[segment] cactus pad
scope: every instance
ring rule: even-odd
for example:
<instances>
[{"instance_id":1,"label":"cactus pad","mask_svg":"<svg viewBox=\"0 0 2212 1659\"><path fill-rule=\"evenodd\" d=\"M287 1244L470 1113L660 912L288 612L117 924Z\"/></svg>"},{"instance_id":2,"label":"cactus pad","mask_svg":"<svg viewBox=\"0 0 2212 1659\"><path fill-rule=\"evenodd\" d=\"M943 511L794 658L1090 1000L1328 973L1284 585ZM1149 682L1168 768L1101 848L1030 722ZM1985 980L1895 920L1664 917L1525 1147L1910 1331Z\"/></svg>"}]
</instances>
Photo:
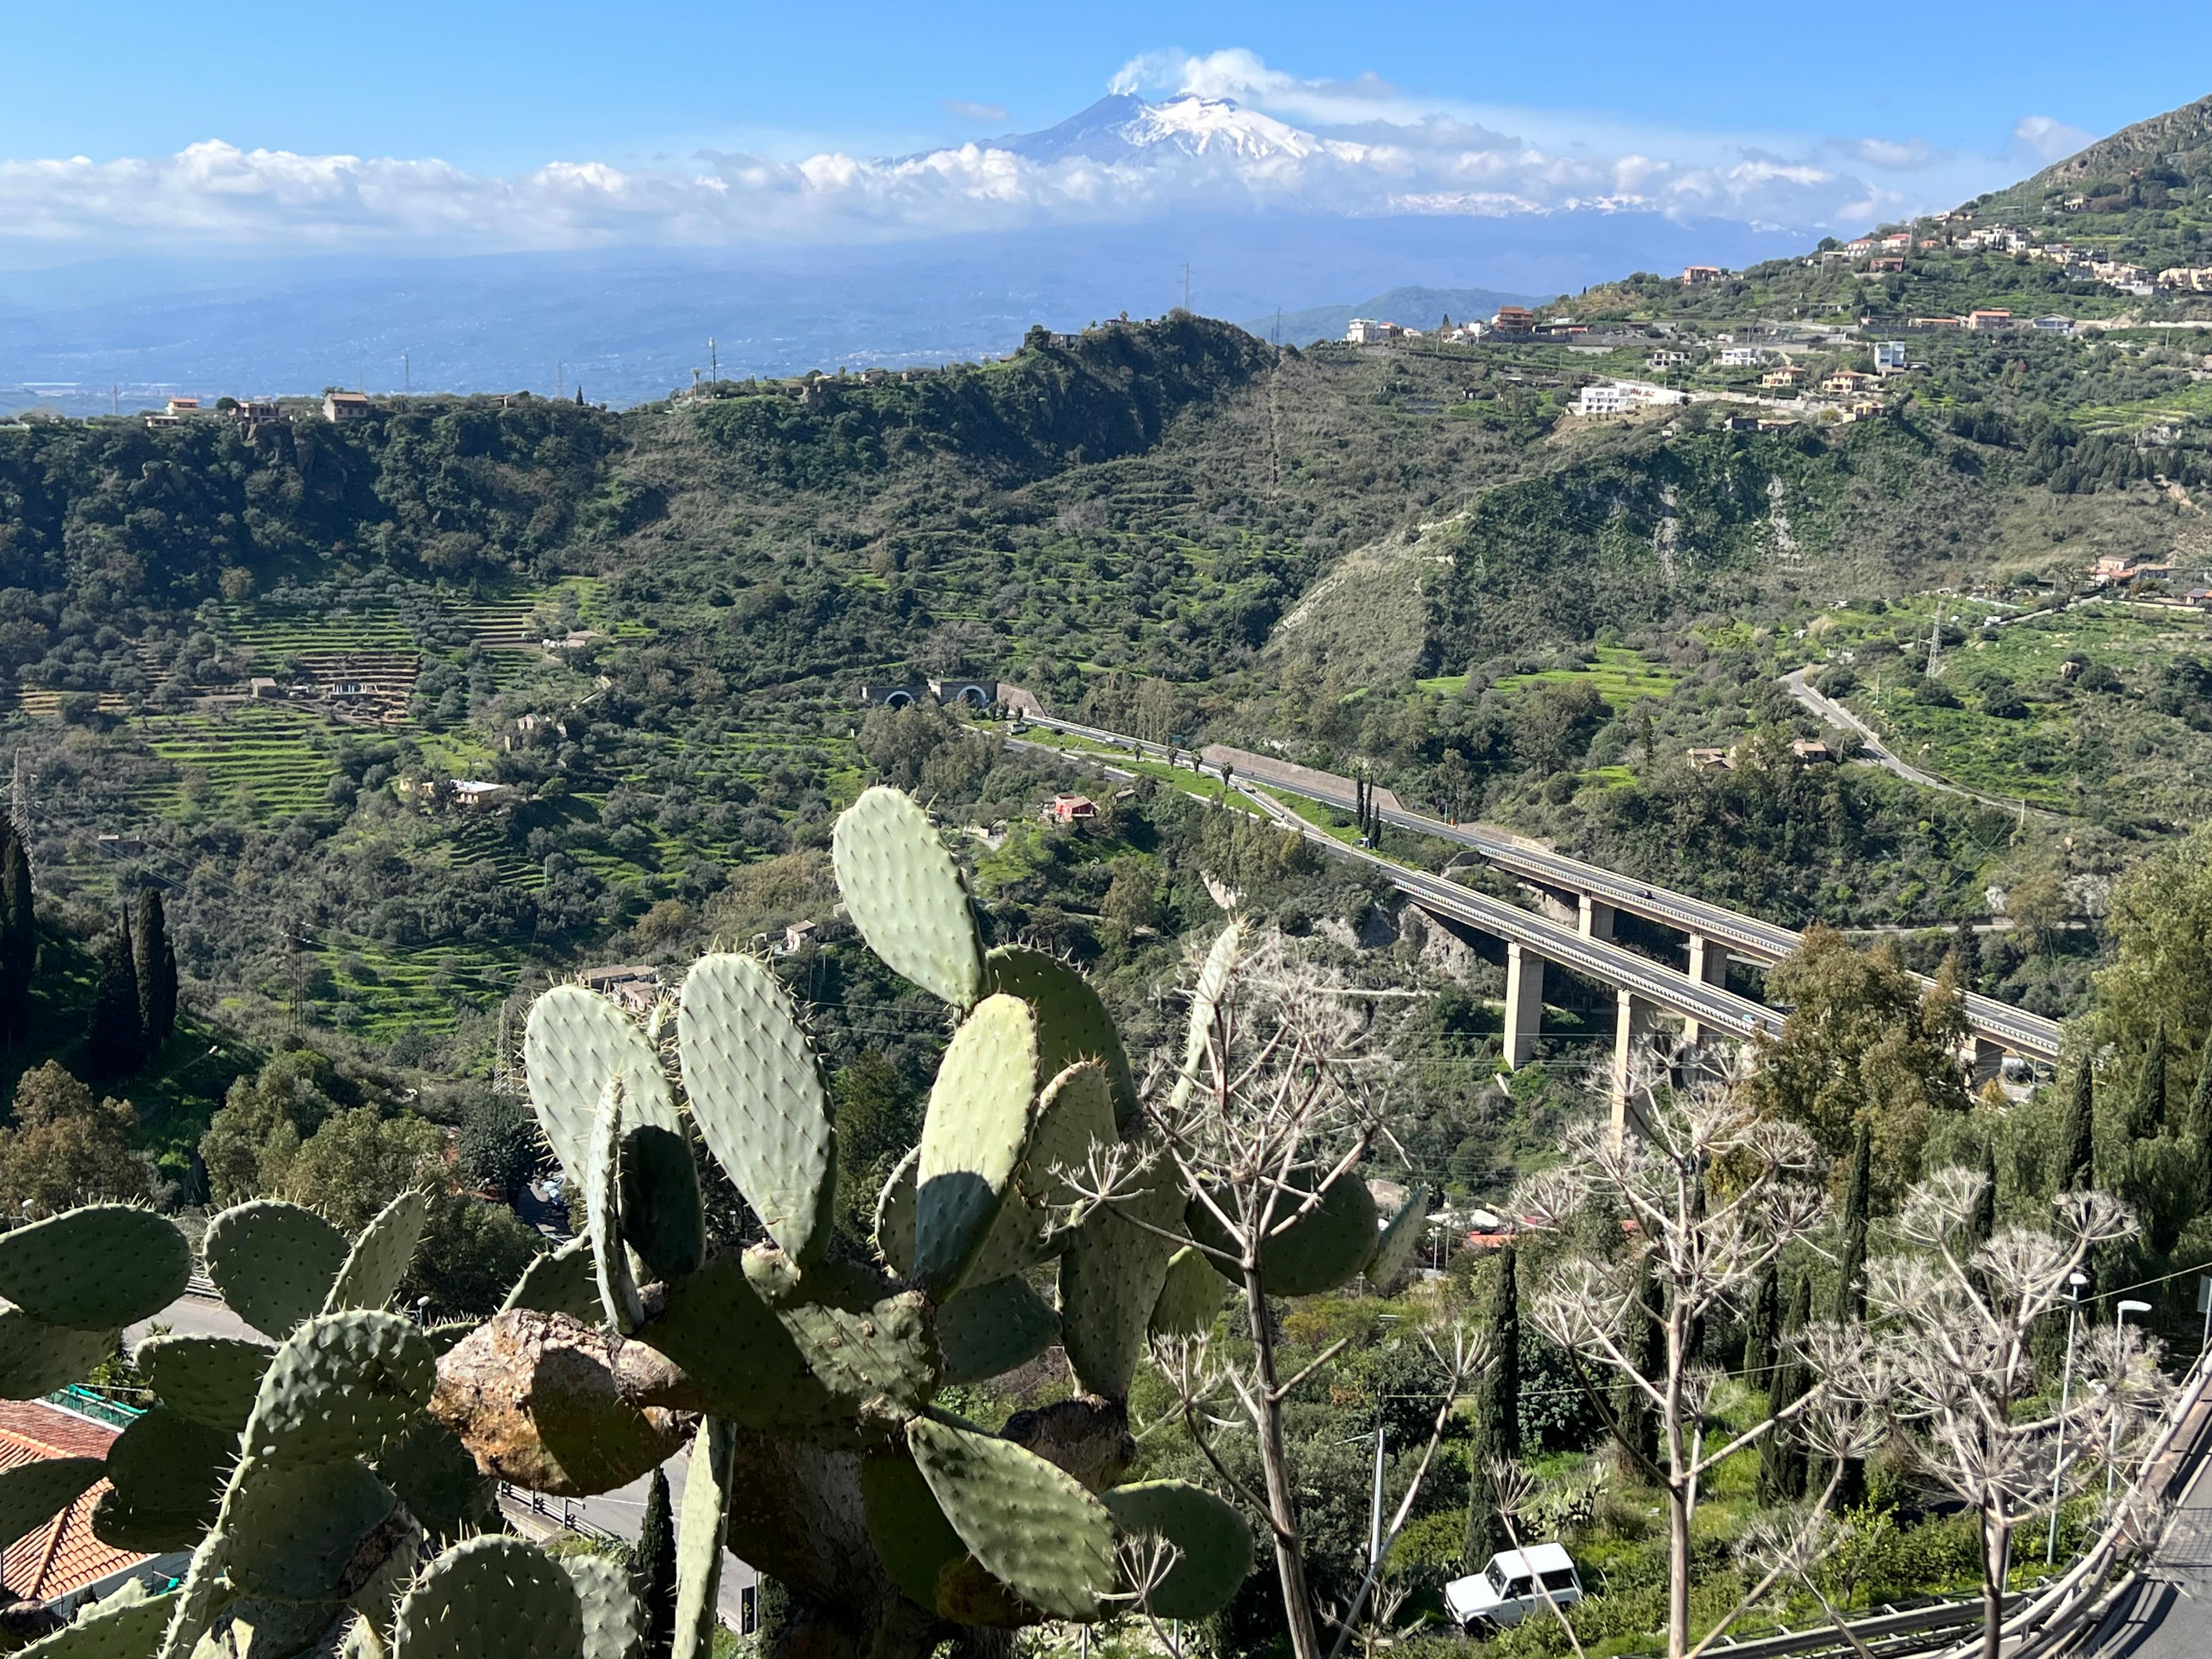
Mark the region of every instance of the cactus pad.
<instances>
[{"instance_id":1,"label":"cactus pad","mask_svg":"<svg viewBox=\"0 0 2212 1659\"><path fill-rule=\"evenodd\" d=\"M1205 1618L1228 1604L1253 1566L1253 1542L1249 1524L1234 1507L1204 1487L1167 1479L1108 1489L1100 1498L1124 1536L1151 1534L1166 1539L1182 1555L1147 1597L1148 1610L1158 1619L1194 1620Z\"/></svg>"},{"instance_id":2,"label":"cactus pad","mask_svg":"<svg viewBox=\"0 0 2212 1659\"><path fill-rule=\"evenodd\" d=\"M905 1153L885 1182L877 1202L874 1239L878 1257L890 1271L904 1279L913 1276L915 1246L917 1197L916 1189L920 1151L918 1145Z\"/></svg>"},{"instance_id":3,"label":"cactus pad","mask_svg":"<svg viewBox=\"0 0 2212 1659\"><path fill-rule=\"evenodd\" d=\"M243 1595L303 1601L343 1600L371 1578L394 1546L404 1541L411 1547L421 1535L389 1488L357 1462L323 1467L258 1461L242 1471L220 1524L228 1540L222 1567L231 1586Z\"/></svg>"},{"instance_id":4,"label":"cactus pad","mask_svg":"<svg viewBox=\"0 0 2212 1659\"><path fill-rule=\"evenodd\" d=\"M674 1103L658 1053L643 1031L613 1001L574 984L550 988L533 1003L526 1024L524 1053L532 1103L543 1132L571 1182L580 1184L586 1180L591 1133L607 1085L619 1077L624 1080L625 1112L631 1127L646 1122L681 1133Z\"/></svg>"},{"instance_id":5,"label":"cactus pad","mask_svg":"<svg viewBox=\"0 0 2212 1659\"><path fill-rule=\"evenodd\" d=\"M132 1421L109 1447L105 1472L112 1489L102 1496L94 1516L94 1534L114 1547L158 1553L191 1547L215 1517L238 1449L237 1434L190 1420L166 1405L151 1409Z\"/></svg>"},{"instance_id":6,"label":"cactus pad","mask_svg":"<svg viewBox=\"0 0 2212 1659\"><path fill-rule=\"evenodd\" d=\"M646 1638L645 1613L625 1569L613 1559L597 1554L575 1554L561 1558L558 1564L568 1576L579 1598L585 1631L581 1659L640 1659Z\"/></svg>"},{"instance_id":7,"label":"cactus pad","mask_svg":"<svg viewBox=\"0 0 2212 1659\"><path fill-rule=\"evenodd\" d=\"M1126 1198L1091 1211L1060 1257L1059 1290L1063 1343L1071 1365L1086 1391L1115 1399L1125 1398L1145 1348L1148 1329L1176 1245L1152 1229L1176 1231L1180 1221L1183 1197L1164 1159L1146 1170Z\"/></svg>"},{"instance_id":8,"label":"cactus pad","mask_svg":"<svg viewBox=\"0 0 2212 1659\"><path fill-rule=\"evenodd\" d=\"M412 1260L428 1217L428 1201L424 1193L411 1190L399 1194L363 1229L331 1287L321 1311L326 1314L357 1310L384 1310L396 1293Z\"/></svg>"},{"instance_id":9,"label":"cactus pad","mask_svg":"<svg viewBox=\"0 0 2212 1659\"><path fill-rule=\"evenodd\" d=\"M150 1595L142 1581L132 1579L101 1600L82 1606L72 1622L19 1650L27 1659L144 1659L159 1644L178 1593L173 1589Z\"/></svg>"},{"instance_id":10,"label":"cactus pad","mask_svg":"<svg viewBox=\"0 0 2212 1659\"><path fill-rule=\"evenodd\" d=\"M14 1305L0 1303L0 1399L30 1400L78 1380L113 1351L118 1334L112 1328L101 1331L85 1331L46 1323Z\"/></svg>"},{"instance_id":11,"label":"cactus pad","mask_svg":"<svg viewBox=\"0 0 2212 1659\"><path fill-rule=\"evenodd\" d=\"M202 1243L207 1273L229 1306L256 1329L280 1341L320 1310L349 1255L349 1240L321 1217L301 1206L270 1200L252 1200L222 1212L212 1219Z\"/></svg>"},{"instance_id":12,"label":"cactus pad","mask_svg":"<svg viewBox=\"0 0 2212 1659\"><path fill-rule=\"evenodd\" d=\"M1176 1252L1169 1264L1167 1275L1150 1319L1151 1334L1163 1337L1196 1336L1210 1330L1226 1296L1227 1285L1196 1245L1188 1245Z\"/></svg>"},{"instance_id":13,"label":"cactus pad","mask_svg":"<svg viewBox=\"0 0 2212 1659\"><path fill-rule=\"evenodd\" d=\"M1024 1279L1014 1276L968 1286L945 1304L937 1316L937 1336L945 1359L944 1381L951 1384L971 1382L1002 1374L1031 1360L1059 1338L1060 1322L1051 1307Z\"/></svg>"},{"instance_id":14,"label":"cactus pad","mask_svg":"<svg viewBox=\"0 0 2212 1659\"><path fill-rule=\"evenodd\" d=\"M926 1115L917 1173L916 1244L914 1277L925 1290L941 1299L952 1294L980 1251L998 1212L1029 1133L1030 1108L1038 1087L1036 1020L1028 1004L1015 997L997 994L978 1004L956 1033L941 1060Z\"/></svg>"},{"instance_id":15,"label":"cactus pad","mask_svg":"<svg viewBox=\"0 0 2212 1659\"><path fill-rule=\"evenodd\" d=\"M164 1405L189 1420L236 1435L248 1420L263 1376L276 1351L266 1345L242 1339L188 1334L148 1338L139 1344L131 1358Z\"/></svg>"},{"instance_id":16,"label":"cactus pad","mask_svg":"<svg viewBox=\"0 0 2212 1659\"><path fill-rule=\"evenodd\" d=\"M620 1074L610 1076L590 1136L586 1178L589 1237L597 1272L599 1298L615 1330L625 1334L634 1331L643 1320L643 1308L622 1238L620 1222L623 1121L626 1090Z\"/></svg>"},{"instance_id":17,"label":"cactus pad","mask_svg":"<svg viewBox=\"0 0 2212 1659\"><path fill-rule=\"evenodd\" d=\"M836 1163L835 1133L820 1066L783 989L767 964L751 957L720 952L702 957L687 975L683 990L679 1054L690 1112L708 1145L784 1252L803 1264L817 1257L830 1235Z\"/></svg>"},{"instance_id":18,"label":"cactus pad","mask_svg":"<svg viewBox=\"0 0 2212 1659\"><path fill-rule=\"evenodd\" d=\"M1370 1193L1356 1169L1337 1176L1317 1204L1298 1214L1312 1188L1312 1175L1297 1173L1274 1199L1268 1236L1261 1246L1260 1261L1264 1285L1270 1295L1289 1297L1322 1294L1341 1286L1360 1273L1376 1250L1377 1213ZM1238 1250L1208 1209L1194 1198L1187 1214L1192 1238L1235 1256ZM1207 1258L1224 1277L1241 1283L1240 1271L1216 1255Z\"/></svg>"},{"instance_id":19,"label":"cactus pad","mask_svg":"<svg viewBox=\"0 0 2212 1659\"><path fill-rule=\"evenodd\" d=\"M739 1259L724 1255L669 1291L663 1310L637 1330L636 1338L680 1365L708 1397L713 1411L760 1430L833 1420L840 1415L827 1390L816 1380L793 1338L748 1279Z\"/></svg>"},{"instance_id":20,"label":"cactus pad","mask_svg":"<svg viewBox=\"0 0 2212 1659\"><path fill-rule=\"evenodd\" d=\"M866 1527L888 1574L908 1597L924 1607L963 1624L1011 1629L1035 1620L1036 1613L980 1567L952 1527L903 1443L870 1451L862 1461L860 1480Z\"/></svg>"},{"instance_id":21,"label":"cactus pad","mask_svg":"<svg viewBox=\"0 0 2212 1659\"><path fill-rule=\"evenodd\" d=\"M175 1224L146 1209L112 1204L82 1206L0 1235L0 1296L46 1323L82 1331L109 1331L159 1313L185 1293L191 1267L191 1249Z\"/></svg>"},{"instance_id":22,"label":"cactus pad","mask_svg":"<svg viewBox=\"0 0 2212 1659\"><path fill-rule=\"evenodd\" d=\"M490 1528L497 1514L497 1486L479 1471L474 1460L450 1430L434 1419L419 1419L385 1448L375 1462L376 1474L393 1490L431 1537L450 1540Z\"/></svg>"},{"instance_id":23,"label":"cactus pad","mask_svg":"<svg viewBox=\"0 0 2212 1659\"><path fill-rule=\"evenodd\" d=\"M194 1650L193 1659L284 1659L312 1654L319 1639L343 1609L335 1601L321 1600L305 1602L263 1598L240 1598L227 1604Z\"/></svg>"},{"instance_id":24,"label":"cactus pad","mask_svg":"<svg viewBox=\"0 0 2212 1659\"><path fill-rule=\"evenodd\" d=\"M1066 1243L1074 1206L1083 1201L1067 1177L1082 1178L1097 1144L1112 1145L1116 1139L1109 1072L1102 1061L1090 1060L1072 1064L1052 1079L1032 1110L1030 1131L997 1216L963 1282L978 1285L1020 1273L1056 1254Z\"/></svg>"},{"instance_id":25,"label":"cactus pad","mask_svg":"<svg viewBox=\"0 0 2212 1659\"><path fill-rule=\"evenodd\" d=\"M1049 1616L1087 1622L1098 1617L1100 1595L1111 1592L1115 1583L1115 1543L1111 1517L1098 1499L1066 1473L1018 1445L931 1417L917 1417L907 1423L908 1448L949 1522L979 1564L1012 1592Z\"/></svg>"},{"instance_id":26,"label":"cactus pad","mask_svg":"<svg viewBox=\"0 0 2212 1659\"><path fill-rule=\"evenodd\" d=\"M1114 1120L1117 1128L1133 1118L1139 1107L1135 1081L1118 1030L1095 989L1076 969L1044 952L1028 946L1009 945L993 949L986 958L991 991L1020 997L1034 1007L1038 1023L1041 1076L1053 1077L1079 1060L1096 1059L1104 1065L1111 1088Z\"/></svg>"},{"instance_id":27,"label":"cactus pad","mask_svg":"<svg viewBox=\"0 0 2212 1659\"><path fill-rule=\"evenodd\" d=\"M422 1331L404 1317L379 1312L355 1311L316 1317L283 1345L264 1375L242 1445L246 1455L317 1464L378 1455L388 1441L404 1432L428 1401L436 1379L436 1361Z\"/></svg>"},{"instance_id":28,"label":"cactus pad","mask_svg":"<svg viewBox=\"0 0 2212 1659\"><path fill-rule=\"evenodd\" d=\"M872 950L893 970L956 1006L968 1009L983 994L986 981L983 951L972 907L956 863L919 805L897 790L878 786L866 790L838 818L833 838L833 862L838 885L852 918Z\"/></svg>"},{"instance_id":29,"label":"cactus pad","mask_svg":"<svg viewBox=\"0 0 2212 1659\"><path fill-rule=\"evenodd\" d=\"M599 1295L596 1268L588 1237L575 1238L552 1252L537 1256L520 1277L501 1305L501 1310L518 1308L565 1314L585 1324L598 1325L605 1318Z\"/></svg>"},{"instance_id":30,"label":"cactus pad","mask_svg":"<svg viewBox=\"0 0 2212 1659\"><path fill-rule=\"evenodd\" d=\"M0 1471L0 1550L11 1544L75 1502L106 1474L102 1460L88 1456L42 1459Z\"/></svg>"},{"instance_id":31,"label":"cactus pad","mask_svg":"<svg viewBox=\"0 0 2212 1659\"><path fill-rule=\"evenodd\" d=\"M648 1123L626 1129L619 1162L622 1236L657 1279L677 1278L696 1270L704 1260L706 1247L705 1221L698 1176L689 1140L683 1135Z\"/></svg>"},{"instance_id":32,"label":"cactus pad","mask_svg":"<svg viewBox=\"0 0 2212 1659\"><path fill-rule=\"evenodd\" d=\"M670 1659L711 1659L721 1565L729 1520L735 1450L735 1430L727 1419L709 1416L695 1439L686 1469L683 1504L678 1527L677 1595Z\"/></svg>"},{"instance_id":33,"label":"cactus pad","mask_svg":"<svg viewBox=\"0 0 2212 1659\"><path fill-rule=\"evenodd\" d=\"M580 1601L567 1574L543 1550L515 1538L494 1534L475 1538L451 1547L433 1561L398 1604L392 1659L538 1659L581 1653L585 1632Z\"/></svg>"},{"instance_id":34,"label":"cactus pad","mask_svg":"<svg viewBox=\"0 0 2212 1659\"><path fill-rule=\"evenodd\" d=\"M1379 1236L1373 1255L1364 1270L1372 1287L1380 1290L1402 1275L1423 1233L1427 1220L1430 1190L1425 1185L1412 1188L1401 1207Z\"/></svg>"}]
</instances>

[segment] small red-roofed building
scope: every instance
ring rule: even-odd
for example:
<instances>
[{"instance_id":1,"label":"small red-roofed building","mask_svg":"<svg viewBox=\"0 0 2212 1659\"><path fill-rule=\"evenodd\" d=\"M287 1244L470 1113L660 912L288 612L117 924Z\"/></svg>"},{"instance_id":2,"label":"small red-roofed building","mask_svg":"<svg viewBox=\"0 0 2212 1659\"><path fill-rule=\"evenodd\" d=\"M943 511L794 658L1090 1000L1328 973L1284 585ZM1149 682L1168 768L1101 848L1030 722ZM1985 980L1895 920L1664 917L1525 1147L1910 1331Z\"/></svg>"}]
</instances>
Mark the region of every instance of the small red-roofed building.
<instances>
[{"instance_id":1,"label":"small red-roofed building","mask_svg":"<svg viewBox=\"0 0 2212 1659\"><path fill-rule=\"evenodd\" d=\"M103 1543L92 1532L93 1509L110 1487L103 1479L54 1516L7 1547L0 1579L11 1600L46 1604L64 1613L87 1596L116 1588L155 1558ZM51 1459L82 1457L104 1458L118 1433L116 1428L43 1401L0 1401L0 1472Z\"/></svg>"}]
</instances>

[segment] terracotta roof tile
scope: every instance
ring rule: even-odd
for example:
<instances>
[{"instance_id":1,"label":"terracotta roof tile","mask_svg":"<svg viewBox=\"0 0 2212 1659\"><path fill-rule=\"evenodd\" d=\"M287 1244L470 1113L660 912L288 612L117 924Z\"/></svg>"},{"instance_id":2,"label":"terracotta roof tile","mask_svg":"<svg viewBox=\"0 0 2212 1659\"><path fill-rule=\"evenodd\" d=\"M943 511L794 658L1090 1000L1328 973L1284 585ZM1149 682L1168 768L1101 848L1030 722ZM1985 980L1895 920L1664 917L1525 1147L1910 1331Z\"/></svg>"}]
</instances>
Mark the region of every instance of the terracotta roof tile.
<instances>
[{"instance_id":1,"label":"terracotta roof tile","mask_svg":"<svg viewBox=\"0 0 2212 1659\"><path fill-rule=\"evenodd\" d=\"M116 1549L99 1540L92 1533L91 1513L108 1484L102 1480L58 1515L6 1548L0 1579L12 1595L37 1601L50 1601L149 1558L140 1553ZM117 1436L115 1429L46 1403L35 1401L0 1401L0 1470L47 1458L70 1456L103 1457Z\"/></svg>"}]
</instances>

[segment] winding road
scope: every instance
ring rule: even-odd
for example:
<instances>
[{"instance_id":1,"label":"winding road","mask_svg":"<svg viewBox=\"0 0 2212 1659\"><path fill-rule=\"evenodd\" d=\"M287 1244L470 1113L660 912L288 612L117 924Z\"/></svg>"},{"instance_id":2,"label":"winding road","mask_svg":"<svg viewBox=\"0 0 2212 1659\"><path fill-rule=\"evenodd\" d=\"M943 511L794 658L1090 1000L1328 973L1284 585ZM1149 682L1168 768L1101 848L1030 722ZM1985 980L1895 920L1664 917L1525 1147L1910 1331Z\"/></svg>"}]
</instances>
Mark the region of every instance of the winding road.
<instances>
[{"instance_id":1,"label":"winding road","mask_svg":"<svg viewBox=\"0 0 2212 1659\"><path fill-rule=\"evenodd\" d=\"M1905 781L1924 787L1957 795L2008 813L2021 811L2046 822L2063 822L2063 815L2010 800L1984 795L1954 784L1907 764L1889 750L1875 729L1841 702L1818 691L1808 683L1814 666L1808 665L1781 676L1780 683L1796 701L1825 723L1856 732L1863 739L1863 757Z\"/></svg>"}]
</instances>

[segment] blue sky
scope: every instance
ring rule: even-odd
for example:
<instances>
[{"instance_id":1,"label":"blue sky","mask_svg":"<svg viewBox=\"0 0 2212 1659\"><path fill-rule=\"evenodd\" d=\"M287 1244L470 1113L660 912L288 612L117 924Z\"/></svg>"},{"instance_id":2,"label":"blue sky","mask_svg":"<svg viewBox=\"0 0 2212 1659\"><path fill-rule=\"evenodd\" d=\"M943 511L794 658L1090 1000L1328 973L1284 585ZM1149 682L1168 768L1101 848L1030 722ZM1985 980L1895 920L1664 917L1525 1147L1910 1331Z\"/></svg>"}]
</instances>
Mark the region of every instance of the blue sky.
<instances>
[{"instance_id":1,"label":"blue sky","mask_svg":"<svg viewBox=\"0 0 2212 1659\"><path fill-rule=\"evenodd\" d=\"M367 7L58 6L0 2L0 239L83 248L305 234L325 245L431 246L880 234L1157 206L1156 186L965 167L895 177L822 159L901 155L1052 125L1121 82L1158 98L1185 89L1231 95L1292 125L1364 145L1357 167L1422 211L1487 211L1630 199L1747 221L1843 225L2008 182L2081 141L2212 91L2212 8L2173 7L2130 14L2115 44L2085 38L2082 10L2037 4L1860 7L1583 5L1562 15L1525 7L1122 4L1109 9L1025 3L775 5L388 0ZM1186 204L1224 189L1297 191L1357 202L1346 178L1233 181L1219 170L1176 184Z\"/></svg>"}]
</instances>

